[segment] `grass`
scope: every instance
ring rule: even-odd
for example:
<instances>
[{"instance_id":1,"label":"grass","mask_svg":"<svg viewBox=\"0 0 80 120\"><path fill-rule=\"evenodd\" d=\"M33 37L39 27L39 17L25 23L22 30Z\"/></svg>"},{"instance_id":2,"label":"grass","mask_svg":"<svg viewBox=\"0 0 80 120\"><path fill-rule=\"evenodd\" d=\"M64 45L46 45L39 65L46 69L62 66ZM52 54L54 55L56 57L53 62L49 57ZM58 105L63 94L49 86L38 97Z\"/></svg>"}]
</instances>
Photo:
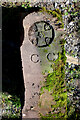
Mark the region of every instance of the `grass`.
<instances>
[{"instance_id":1,"label":"grass","mask_svg":"<svg viewBox=\"0 0 80 120\"><path fill-rule=\"evenodd\" d=\"M9 8L13 7L14 8L20 6L26 9L30 7L31 7L30 4L30 2L18 2L12 3L14 2L4 2L6 3L2 3L1 6Z\"/></svg>"},{"instance_id":2,"label":"grass","mask_svg":"<svg viewBox=\"0 0 80 120\"><path fill-rule=\"evenodd\" d=\"M16 95L14 96L11 95L6 92L4 93L0 93L1 98L1 102L0 100L2 107L2 112L3 110L2 115L2 117L7 119L8 118L19 118L20 116L21 109L21 105L20 100Z\"/></svg>"},{"instance_id":3,"label":"grass","mask_svg":"<svg viewBox=\"0 0 80 120\"><path fill-rule=\"evenodd\" d=\"M55 17L59 20L56 22L61 22L63 24L59 27L63 28L64 26L64 25L61 12L59 9L55 9L55 11L51 10L46 10L46 8L45 7L41 7L43 8L39 11L41 12L45 12L53 16L54 17Z\"/></svg>"},{"instance_id":4,"label":"grass","mask_svg":"<svg viewBox=\"0 0 80 120\"><path fill-rule=\"evenodd\" d=\"M53 17L57 17L59 19L57 20L62 20L62 15L59 9L57 9L54 11L50 10L46 10L46 8L44 7L42 7L41 12L46 12L53 15Z\"/></svg>"}]
</instances>

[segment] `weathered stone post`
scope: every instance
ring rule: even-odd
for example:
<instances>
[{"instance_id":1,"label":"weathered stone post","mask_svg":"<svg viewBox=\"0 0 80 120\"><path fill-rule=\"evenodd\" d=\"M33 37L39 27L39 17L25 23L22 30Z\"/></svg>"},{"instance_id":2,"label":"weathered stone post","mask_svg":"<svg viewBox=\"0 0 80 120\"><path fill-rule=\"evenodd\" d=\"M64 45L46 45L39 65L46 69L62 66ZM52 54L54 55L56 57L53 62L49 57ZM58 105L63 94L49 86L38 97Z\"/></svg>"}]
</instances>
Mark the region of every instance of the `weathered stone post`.
<instances>
[{"instance_id":1,"label":"weathered stone post","mask_svg":"<svg viewBox=\"0 0 80 120\"><path fill-rule=\"evenodd\" d=\"M52 28L54 28L53 22L55 19L56 18L52 18L52 16L46 13L44 14L40 12L33 12L25 17L23 21L24 33L24 39L23 43L21 47L21 56L22 60L23 72L25 88L25 104L23 110L23 119L24 117L31 118L37 118L39 117L38 110L38 105L40 89L41 87L40 82L44 80L42 73L42 71L45 71L46 69L50 69L52 70L50 66L50 62L48 61L52 61L58 58L58 51L61 51L61 48L59 44L59 39L57 38L60 35L58 34L62 34L62 30L60 33L60 31L56 32L57 31ZM58 40L57 39L54 43L55 44L53 48L53 46L52 41L53 43L54 35ZM47 47L50 45L48 44L51 44L51 48ZM51 21L48 24L47 20ZM48 51L47 53L45 52Z\"/></svg>"}]
</instances>

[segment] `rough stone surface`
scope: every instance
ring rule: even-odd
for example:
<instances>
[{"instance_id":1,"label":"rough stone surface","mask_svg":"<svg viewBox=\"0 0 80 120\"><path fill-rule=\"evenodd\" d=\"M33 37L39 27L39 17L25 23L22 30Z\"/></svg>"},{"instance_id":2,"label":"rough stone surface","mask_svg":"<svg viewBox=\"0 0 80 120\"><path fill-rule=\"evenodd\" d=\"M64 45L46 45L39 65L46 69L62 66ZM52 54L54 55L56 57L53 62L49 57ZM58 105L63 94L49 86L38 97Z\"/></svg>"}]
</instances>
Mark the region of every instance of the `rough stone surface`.
<instances>
[{"instance_id":1,"label":"rough stone surface","mask_svg":"<svg viewBox=\"0 0 80 120\"><path fill-rule=\"evenodd\" d=\"M47 56L46 56L48 53L47 54L43 51L48 50L48 51L50 54L54 54L50 52L52 52L52 50L53 50L55 54L55 59L57 59L57 52L60 51L61 51L61 46L60 48L58 36L62 34L62 31L58 30L58 32L56 32L55 27L55 26L52 21L56 20L52 16L47 14L47 13L44 14L40 12L36 13L34 12L26 16L24 20L23 19L23 24L25 33L25 37L23 43L21 47L21 53L22 61L23 71L25 87L25 104L23 110L23 118L25 117L24 113L26 113L26 117L34 118L36 113L37 118L38 116L38 107L37 109L39 99L40 85L40 81L43 81L44 79L42 74L42 70L46 70L48 67L49 65L50 67L50 63L47 59ZM46 23L48 19L49 20L50 18L50 25L52 25L54 29L55 35L54 40L55 38L55 42L53 39L53 41L50 48L49 47L45 47L41 48L35 47L35 45L31 43L31 41L29 39L28 32L30 27L36 22L42 21L46 21ZM37 54L36 55L33 59L34 62L36 59L37 56L39 60L37 63L35 63L31 61L31 57L33 54ZM31 108L31 106L33 110L35 110L34 112L32 112ZM53 46L54 43L54 48ZM56 39L57 37L57 41ZM53 57L52 59L54 59ZM36 110L34 109L36 108ZM34 113L35 112L35 115Z\"/></svg>"}]
</instances>

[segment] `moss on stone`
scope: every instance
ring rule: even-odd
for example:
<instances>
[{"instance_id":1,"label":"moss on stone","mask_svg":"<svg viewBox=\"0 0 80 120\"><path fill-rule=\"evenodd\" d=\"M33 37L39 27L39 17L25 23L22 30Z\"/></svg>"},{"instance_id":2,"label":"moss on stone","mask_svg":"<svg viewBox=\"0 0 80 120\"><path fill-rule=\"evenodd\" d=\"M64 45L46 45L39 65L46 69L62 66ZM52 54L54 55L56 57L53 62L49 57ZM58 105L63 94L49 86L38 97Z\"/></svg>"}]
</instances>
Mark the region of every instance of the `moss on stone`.
<instances>
[{"instance_id":1,"label":"moss on stone","mask_svg":"<svg viewBox=\"0 0 80 120\"><path fill-rule=\"evenodd\" d=\"M62 118L60 117L66 118L67 116L67 93L65 79L65 67L66 59L64 47L64 44L65 42L63 38L61 41L62 52L60 53L59 51L58 56L58 57L52 65L53 71L51 74L50 72L46 78L46 81L44 82L44 86L41 88L42 92L43 95L45 93L42 91L46 90L50 91L49 92L53 97L53 101L57 103L55 105L54 103L51 107L52 109L54 108L55 110L50 113L45 115L46 116L42 115L41 114L42 119L46 119L46 118L50 119L55 118ZM59 111L58 109L59 107Z\"/></svg>"}]
</instances>

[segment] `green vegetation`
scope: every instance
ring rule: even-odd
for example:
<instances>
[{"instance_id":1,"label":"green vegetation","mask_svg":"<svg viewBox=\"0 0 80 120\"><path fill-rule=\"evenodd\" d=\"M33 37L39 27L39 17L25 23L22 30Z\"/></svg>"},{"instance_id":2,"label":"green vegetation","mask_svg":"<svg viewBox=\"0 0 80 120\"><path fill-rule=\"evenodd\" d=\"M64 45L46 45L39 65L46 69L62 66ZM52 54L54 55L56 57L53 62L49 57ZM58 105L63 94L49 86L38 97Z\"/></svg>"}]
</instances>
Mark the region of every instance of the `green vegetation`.
<instances>
[{"instance_id":1,"label":"green vegetation","mask_svg":"<svg viewBox=\"0 0 80 120\"><path fill-rule=\"evenodd\" d=\"M14 8L19 6L22 7L26 9L30 7L30 2L13 2L15 3L11 2L5 2L0 5L7 8L12 8L13 7Z\"/></svg>"},{"instance_id":2,"label":"green vegetation","mask_svg":"<svg viewBox=\"0 0 80 120\"><path fill-rule=\"evenodd\" d=\"M30 7L30 2L23 2L22 5L22 7L26 8L25 9Z\"/></svg>"},{"instance_id":3,"label":"green vegetation","mask_svg":"<svg viewBox=\"0 0 80 120\"><path fill-rule=\"evenodd\" d=\"M41 7L43 8L39 11L41 12L45 12L52 15L52 16L57 18L58 19L57 24L60 20L61 24L60 27L63 28L64 26L63 22L62 17L61 11L59 9L55 9L55 11L51 10L47 10L45 7Z\"/></svg>"},{"instance_id":4,"label":"green vegetation","mask_svg":"<svg viewBox=\"0 0 80 120\"><path fill-rule=\"evenodd\" d=\"M41 89L41 95L44 94L44 89L48 90L53 97L53 101L57 103L52 105L51 106L51 113L47 114L45 115L47 116L44 116L41 114L42 119L49 119L56 118L60 118L64 117L62 118L67 118L67 93L65 79L65 67L66 59L64 47L64 41L62 38L61 42L62 50L61 54L59 51L58 57L52 65L53 71L53 72L48 74L46 78L46 82L45 80L44 85Z\"/></svg>"},{"instance_id":5,"label":"green vegetation","mask_svg":"<svg viewBox=\"0 0 80 120\"><path fill-rule=\"evenodd\" d=\"M46 10L46 8L44 7L42 7L41 12L46 12L53 15L53 17L57 17L59 19L57 20L62 20L62 15L59 9L57 9L54 11L50 10Z\"/></svg>"},{"instance_id":6,"label":"green vegetation","mask_svg":"<svg viewBox=\"0 0 80 120\"><path fill-rule=\"evenodd\" d=\"M77 106L76 108L76 104L79 104L79 100L75 98L77 98L76 95L77 97L77 93L75 93L76 87L76 85L80 77L79 74L80 76L80 66L79 66L72 68L71 69L71 65L67 66L69 65L66 65L67 69L66 73L69 73L69 79L68 77L69 81L66 86L67 88L68 97L67 104L67 109L68 119L73 120L75 117L75 120L79 119L80 117L80 115Z\"/></svg>"},{"instance_id":7,"label":"green vegetation","mask_svg":"<svg viewBox=\"0 0 80 120\"><path fill-rule=\"evenodd\" d=\"M4 93L0 93L1 98L2 97L0 101L1 103L0 104L2 105L2 109L3 113L2 112L2 117L7 119L8 118L19 118L20 116L21 111L21 107L20 98L16 97L18 96L13 96L9 94L6 92Z\"/></svg>"}]
</instances>

